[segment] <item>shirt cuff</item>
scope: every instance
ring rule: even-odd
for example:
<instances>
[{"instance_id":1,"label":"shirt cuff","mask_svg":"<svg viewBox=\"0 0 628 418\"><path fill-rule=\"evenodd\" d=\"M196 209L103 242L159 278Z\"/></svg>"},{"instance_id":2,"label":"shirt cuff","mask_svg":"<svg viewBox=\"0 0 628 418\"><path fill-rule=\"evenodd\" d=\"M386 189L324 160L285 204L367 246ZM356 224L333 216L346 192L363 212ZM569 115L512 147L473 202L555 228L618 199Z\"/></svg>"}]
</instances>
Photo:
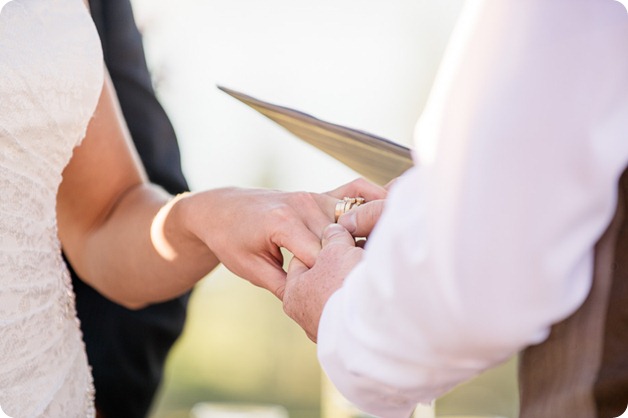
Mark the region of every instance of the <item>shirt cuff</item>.
<instances>
[{"instance_id":1,"label":"shirt cuff","mask_svg":"<svg viewBox=\"0 0 628 418\"><path fill-rule=\"evenodd\" d=\"M359 356L350 347L351 334L345 327L345 321L343 317L344 303L344 290L342 287L332 295L325 305L319 324L317 349L319 361L326 374L342 395L360 409L372 415L390 418L410 418L416 406L416 402L398 389L381 383L359 373L352 365ZM363 364L354 364L359 368L366 366ZM355 274L362 263L351 273ZM347 348L344 353L342 349L343 344ZM376 368L377 364L371 366Z\"/></svg>"}]
</instances>

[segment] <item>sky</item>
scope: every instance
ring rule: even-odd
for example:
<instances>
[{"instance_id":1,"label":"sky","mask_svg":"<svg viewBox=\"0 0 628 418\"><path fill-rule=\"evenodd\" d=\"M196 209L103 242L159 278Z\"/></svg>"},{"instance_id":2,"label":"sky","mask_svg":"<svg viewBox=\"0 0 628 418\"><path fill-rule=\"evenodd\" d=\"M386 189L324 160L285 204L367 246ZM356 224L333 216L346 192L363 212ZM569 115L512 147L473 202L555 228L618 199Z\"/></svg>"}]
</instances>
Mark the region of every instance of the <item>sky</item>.
<instances>
[{"instance_id":1,"label":"sky","mask_svg":"<svg viewBox=\"0 0 628 418\"><path fill-rule=\"evenodd\" d=\"M410 146L414 126L423 108L448 39L463 0L243 0L132 0L138 24L144 35L147 55L159 96L174 123L181 145L184 171L193 189L229 186L270 186L287 190L327 191L355 178L357 174L296 138L215 88L220 84L265 100L301 110L328 121L364 130Z\"/></svg>"},{"instance_id":2,"label":"sky","mask_svg":"<svg viewBox=\"0 0 628 418\"><path fill-rule=\"evenodd\" d=\"M180 140L184 170L193 189L220 187L234 185L247 187L264 185L287 190L327 191L355 178L357 174L289 134L216 88L220 84L275 103L296 108L328 121L368 131L406 145L411 145L414 126L425 102L442 53L461 4L461 0L319 0L315 2L300 0L182 0L171 2L160 0L133 0L136 18L144 36L147 55L161 101L171 117Z\"/></svg>"}]
</instances>

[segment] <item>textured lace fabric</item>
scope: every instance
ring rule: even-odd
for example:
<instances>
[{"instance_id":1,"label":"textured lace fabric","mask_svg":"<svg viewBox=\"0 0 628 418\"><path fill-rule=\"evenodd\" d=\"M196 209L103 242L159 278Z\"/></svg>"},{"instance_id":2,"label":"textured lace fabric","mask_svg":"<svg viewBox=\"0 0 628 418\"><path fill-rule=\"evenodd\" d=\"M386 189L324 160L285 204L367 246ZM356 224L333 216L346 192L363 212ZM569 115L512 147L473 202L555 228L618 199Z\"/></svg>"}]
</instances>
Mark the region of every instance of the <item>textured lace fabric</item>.
<instances>
[{"instance_id":1,"label":"textured lace fabric","mask_svg":"<svg viewBox=\"0 0 628 418\"><path fill-rule=\"evenodd\" d=\"M0 16L0 407L12 418L48 417L55 418L90 417L94 415L92 380L75 311L73 293L67 270L62 260L56 225L56 195L63 170L84 133L97 102L103 79L102 51L92 21L82 0L13 0L0 3L3 7Z\"/></svg>"}]
</instances>

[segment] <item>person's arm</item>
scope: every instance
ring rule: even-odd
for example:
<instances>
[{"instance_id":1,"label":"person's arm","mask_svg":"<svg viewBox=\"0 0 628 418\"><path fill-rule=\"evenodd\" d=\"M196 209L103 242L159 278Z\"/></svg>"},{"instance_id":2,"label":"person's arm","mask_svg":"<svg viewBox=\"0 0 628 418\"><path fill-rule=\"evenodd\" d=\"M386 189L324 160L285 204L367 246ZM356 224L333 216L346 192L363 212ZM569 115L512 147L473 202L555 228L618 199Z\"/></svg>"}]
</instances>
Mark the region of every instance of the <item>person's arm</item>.
<instances>
[{"instance_id":1,"label":"person's arm","mask_svg":"<svg viewBox=\"0 0 628 418\"><path fill-rule=\"evenodd\" d=\"M320 248L320 233L333 216L333 207L339 195L348 194L362 195L368 199L376 199L385 196L385 190L362 181L355 182L324 195L255 190L221 189L183 195L171 200L171 195L149 184L134 153L108 77L101 97L82 144L75 149L73 157L64 171L57 202L59 233L64 251L80 277L109 298L130 307L134 307L171 298L187 290L221 261L235 273L277 294L283 286L285 274L281 267L282 259L279 247L285 247L311 265Z\"/></svg>"},{"instance_id":2,"label":"person's arm","mask_svg":"<svg viewBox=\"0 0 628 418\"><path fill-rule=\"evenodd\" d=\"M158 301L182 292L191 286L193 278L199 278L218 263L214 255L202 247L186 249L192 257L200 258L199 252L206 251L204 264L192 263L181 270L181 283L172 283L163 279L169 270L167 256L164 252L164 240L153 242L150 232L154 217L171 196L157 187L149 185L138 158L134 152L110 82L107 77L98 104L83 141L75 150L72 159L64 171L57 199L59 234L65 253L79 275L104 294L128 306L140 306L146 301ZM139 280L130 281L123 286L115 278L142 277L143 270L155 273L155 283L143 283ZM124 254L130 250L138 260L146 260L137 264L126 262ZM108 240L113 240L110 245L101 245ZM140 293L145 294L146 300L141 299Z\"/></svg>"},{"instance_id":3,"label":"person's arm","mask_svg":"<svg viewBox=\"0 0 628 418\"><path fill-rule=\"evenodd\" d=\"M337 253L349 254L352 261L359 259L350 240L329 240L312 270L298 264L290 269L284 300L286 310L318 338L319 359L327 374L342 393L367 412L389 418L408 417L417 402L431 401L465 380L506 359L525 346L545 340L551 325L572 313L585 299L591 283L593 246L606 227L615 209L617 179L628 163L628 54L628 18L622 5L612 0L548 0L518 1L490 0L467 2L426 109L417 128L418 166L399 179L391 191L382 217L372 233L360 261L352 270ZM336 288L350 270L343 285L321 306L312 306L315 288ZM310 292L301 292L303 286L310 286Z\"/></svg>"}]
</instances>

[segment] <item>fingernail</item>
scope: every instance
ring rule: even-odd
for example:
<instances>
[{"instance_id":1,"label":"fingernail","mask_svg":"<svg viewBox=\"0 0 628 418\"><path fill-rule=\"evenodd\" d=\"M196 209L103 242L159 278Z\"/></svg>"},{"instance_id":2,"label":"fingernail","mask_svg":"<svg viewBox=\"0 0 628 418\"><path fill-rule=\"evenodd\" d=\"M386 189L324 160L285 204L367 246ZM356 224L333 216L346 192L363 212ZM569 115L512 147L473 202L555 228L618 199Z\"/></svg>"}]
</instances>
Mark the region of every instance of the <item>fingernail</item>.
<instances>
[{"instance_id":1,"label":"fingernail","mask_svg":"<svg viewBox=\"0 0 628 418\"><path fill-rule=\"evenodd\" d=\"M348 232L353 233L357 230L357 223L356 216L355 212L350 212L345 214L340 217L338 223L342 225Z\"/></svg>"}]
</instances>

